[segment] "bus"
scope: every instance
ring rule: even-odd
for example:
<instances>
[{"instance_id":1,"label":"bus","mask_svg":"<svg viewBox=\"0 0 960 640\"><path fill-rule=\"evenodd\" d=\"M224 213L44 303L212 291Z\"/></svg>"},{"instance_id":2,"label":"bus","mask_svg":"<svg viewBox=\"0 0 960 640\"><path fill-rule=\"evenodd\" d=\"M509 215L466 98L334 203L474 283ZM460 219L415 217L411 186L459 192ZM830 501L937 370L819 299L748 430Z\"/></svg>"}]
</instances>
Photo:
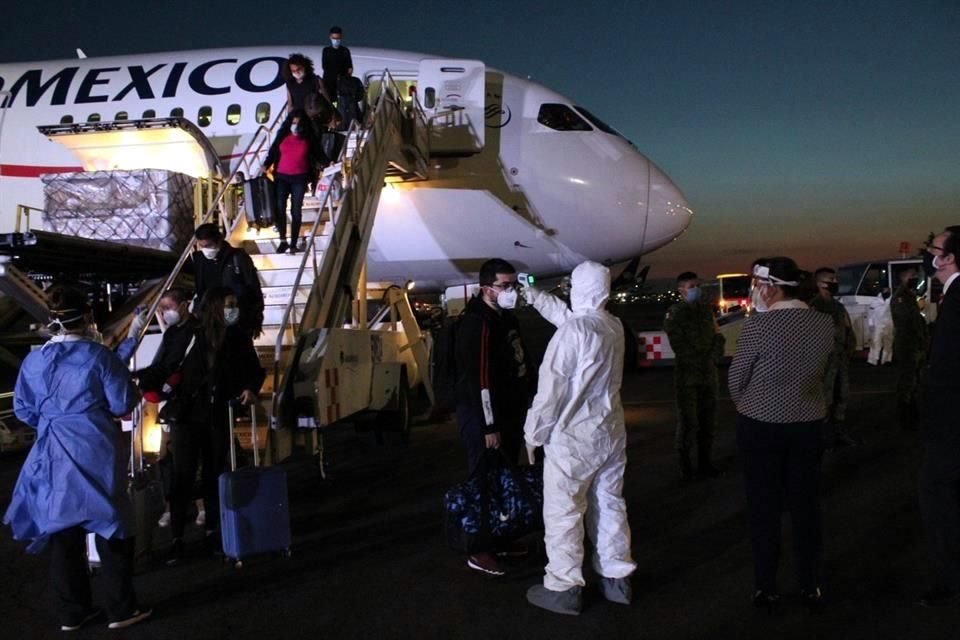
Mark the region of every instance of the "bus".
<instances>
[{"instance_id":1,"label":"bus","mask_svg":"<svg viewBox=\"0 0 960 640\"><path fill-rule=\"evenodd\" d=\"M751 276L743 273L729 273L717 275L715 280L703 283L701 287L705 299L715 306L715 310L718 316L725 316L732 313L749 311L750 298Z\"/></svg>"}]
</instances>

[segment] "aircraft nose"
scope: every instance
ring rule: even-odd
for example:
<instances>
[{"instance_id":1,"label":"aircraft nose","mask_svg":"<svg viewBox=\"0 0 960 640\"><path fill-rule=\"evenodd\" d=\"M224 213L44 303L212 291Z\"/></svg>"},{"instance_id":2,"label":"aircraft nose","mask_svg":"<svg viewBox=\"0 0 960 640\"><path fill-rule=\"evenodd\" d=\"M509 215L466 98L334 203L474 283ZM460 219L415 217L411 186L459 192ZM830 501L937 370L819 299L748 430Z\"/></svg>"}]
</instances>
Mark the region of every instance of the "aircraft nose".
<instances>
[{"instance_id":1,"label":"aircraft nose","mask_svg":"<svg viewBox=\"0 0 960 640\"><path fill-rule=\"evenodd\" d=\"M643 252L645 253L666 245L681 234L691 222L693 213L682 193L669 177L651 162L649 166L649 199L643 245Z\"/></svg>"}]
</instances>

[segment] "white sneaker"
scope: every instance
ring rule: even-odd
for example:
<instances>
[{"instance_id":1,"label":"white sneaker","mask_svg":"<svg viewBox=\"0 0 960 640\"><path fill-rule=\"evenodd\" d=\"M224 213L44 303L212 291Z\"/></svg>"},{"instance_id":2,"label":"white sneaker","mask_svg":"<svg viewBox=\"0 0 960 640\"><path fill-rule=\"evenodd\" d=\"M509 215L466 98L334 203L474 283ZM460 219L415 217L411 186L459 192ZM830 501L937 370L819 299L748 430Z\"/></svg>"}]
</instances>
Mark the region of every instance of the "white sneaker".
<instances>
[{"instance_id":1,"label":"white sneaker","mask_svg":"<svg viewBox=\"0 0 960 640\"><path fill-rule=\"evenodd\" d=\"M206 521L205 510L199 510L197 516L194 523L198 526L204 526Z\"/></svg>"},{"instance_id":2,"label":"white sneaker","mask_svg":"<svg viewBox=\"0 0 960 640\"><path fill-rule=\"evenodd\" d=\"M157 522L157 527L164 528L169 526L171 518L171 515L169 511L165 511Z\"/></svg>"}]
</instances>

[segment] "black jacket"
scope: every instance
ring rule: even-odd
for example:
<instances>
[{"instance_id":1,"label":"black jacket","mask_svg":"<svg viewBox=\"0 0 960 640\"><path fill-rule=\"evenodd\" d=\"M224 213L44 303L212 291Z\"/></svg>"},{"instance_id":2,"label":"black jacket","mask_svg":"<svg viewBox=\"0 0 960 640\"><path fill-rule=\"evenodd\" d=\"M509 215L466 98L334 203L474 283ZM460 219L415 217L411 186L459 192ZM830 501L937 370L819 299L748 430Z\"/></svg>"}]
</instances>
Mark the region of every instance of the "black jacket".
<instances>
[{"instance_id":1,"label":"black jacket","mask_svg":"<svg viewBox=\"0 0 960 640\"><path fill-rule=\"evenodd\" d=\"M241 311L240 324L253 336L259 335L262 330L264 302L258 272L249 255L241 249L236 248L224 241L223 247L214 260L206 259L200 251L193 252L192 259L197 299L201 301L207 290L219 286L231 288L238 299Z\"/></svg>"},{"instance_id":2,"label":"black jacket","mask_svg":"<svg viewBox=\"0 0 960 640\"><path fill-rule=\"evenodd\" d=\"M322 67L322 79L331 99L336 99L337 95L337 83L340 76L346 75L349 69L353 68L352 56L349 49L342 45L337 48L330 46L326 46L322 51L321 65Z\"/></svg>"},{"instance_id":3,"label":"black jacket","mask_svg":"<svg viewBox=\"0 0 960 640\"><path fill-rule=\"evenodd\" d=\"M456 331L455 346L456 361L458 418L468 416L470 424L460 426L484 433L494 433L506 428L514 429L522 427L530 399L530 373L525 351L519 332L519 324L514 314L508 310L495 311L479 297L473 297L467 304ZM493 422L488 424L482 402L482 388L489 391Z\"/></svg>"},{"instance_id":4,"label":"black jacket","mask_svg":"<svg viewBox=\"0 0 960 640\"><path fill-rule=\"evenodd\" d=\"M191 340L198 325L197 320L191 315L185 323L169 327L163 334L161 343L150 365L135 372L134 377L138 379L140 388L145 391L159 391L170 376L180 368Z\"/></svg>"},{"instance_id":5,"label":"black jacket","mask_svg":"<svg viewBox=\"0 0 960 640\"><path fill-rule=\"evenodd\" d=\"M960 277L953 281L943 298L941 307L933 331L928 363L928 386L932 389L960 389Z\"/></svg>"},{"instance_id":6,"label":"black jacket","mask_svg":"<svg viewBox=\"0 0 960 640\"><path fill-rule=\"evenodd\" d=\"M251 338L236 326L227 328L223 344L211 359L209 342L203 332L198 332L194 346L188 354L183 367L184 378L176 392L182 401L182 418L194 423L206 421L212 414L210 410L213 405L224 406L231 400L239 397L245 389L258 393L265 378L265 371L261 366Z\"/></svg>"}]
</instances>

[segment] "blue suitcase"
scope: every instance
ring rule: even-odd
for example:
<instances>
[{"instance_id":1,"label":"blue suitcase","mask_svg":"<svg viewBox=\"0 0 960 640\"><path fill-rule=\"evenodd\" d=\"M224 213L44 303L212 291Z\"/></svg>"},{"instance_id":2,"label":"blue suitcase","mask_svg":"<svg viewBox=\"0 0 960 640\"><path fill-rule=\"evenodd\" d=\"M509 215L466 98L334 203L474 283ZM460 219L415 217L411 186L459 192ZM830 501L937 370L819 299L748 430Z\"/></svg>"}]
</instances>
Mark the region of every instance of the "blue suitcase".
<instances>
[{"instance_id":1,"label":"blue suitcase","mask_svg":"<svg viewBox=\"0 0 960 640\"><path fill-rule=\"evenodd\" d=\"M276 467L258 467L255 409L251 409L252 443L254 454L254 466L237 470L234 431L234 415L232 405L228 413L230 428L230 447L231 471L220 474L219 483L221 540L224 553L227 558L235 561L238 568L246 557L257 554L279 552L288 557L291 541L286 474L283 469Z\"/></svg>"}]
</instances>

